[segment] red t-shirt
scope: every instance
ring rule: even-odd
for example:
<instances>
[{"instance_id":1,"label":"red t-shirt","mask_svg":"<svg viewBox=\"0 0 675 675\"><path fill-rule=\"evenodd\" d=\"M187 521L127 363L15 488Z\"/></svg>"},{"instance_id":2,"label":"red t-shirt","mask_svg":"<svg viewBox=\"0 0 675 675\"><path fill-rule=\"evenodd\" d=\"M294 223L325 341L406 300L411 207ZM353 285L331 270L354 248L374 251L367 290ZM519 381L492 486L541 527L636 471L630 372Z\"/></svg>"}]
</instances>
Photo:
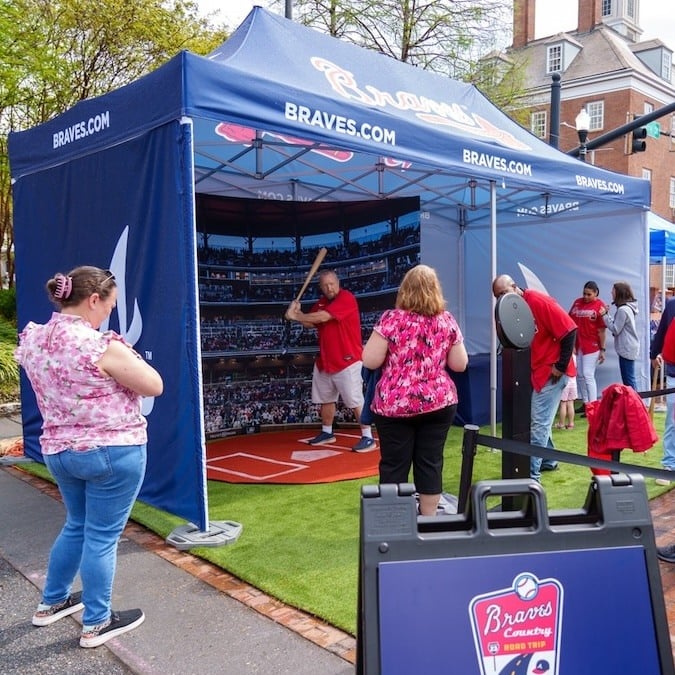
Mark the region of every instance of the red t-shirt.
<instances>
[{"instance_id":1,"label":"red t-shirt","mask_svg":"<svg viewBox=\"0 0 675 675\"><path fill-rule=\"evenodd\" d=\"M352 293L341 288L336 297L330 302L325 296L321 296L311 309L310 313L325 310L332 316L331 320L317 325L319 346L319 354L316 361L317 368L322 372L331 373L336 373L341 371L362 359L362 340L359 310L356 299Z\"/></svg>"},{"instance_id":2,"label":"red t-shirt","mask_svg":"<svg viewBox=\"0 0 675 675\"><path fill-rule=\"evenodd\" d=\"M556 301L550 296L538 291L528 289L523 291L523 298L532 312L535 325L535 333L531 346L531 376L532 386L535 391L540 391L551 376L551 368L560 358L560 340L572 330L576 328L574 321ZM566 372L568 376L574 376L574 367L570 358Z\"/></svg>"},{"instance_id":3,"label":"red t-shirt","mask_svg":"<svg viewBox=\"0 0 675 675\"><path fill-rule=\"evenodd\" d=\"M577 350L584 354L596 353L600 348L599 335L599 331L606 328L604 321L598 311L606 305L599 297L589 302L585 302L583 298L577 298L574 302L570 310L569 314L576 324L578 329L576 342Z\"/></svg>"}]
</instances>

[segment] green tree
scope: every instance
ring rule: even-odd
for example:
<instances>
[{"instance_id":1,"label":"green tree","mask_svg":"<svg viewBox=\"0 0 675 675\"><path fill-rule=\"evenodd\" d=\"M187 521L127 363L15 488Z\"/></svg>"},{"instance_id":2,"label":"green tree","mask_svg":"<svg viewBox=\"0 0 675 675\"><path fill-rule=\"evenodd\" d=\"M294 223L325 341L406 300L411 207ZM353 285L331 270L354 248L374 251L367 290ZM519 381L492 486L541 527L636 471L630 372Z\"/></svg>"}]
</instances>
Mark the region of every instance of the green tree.
<instances>
[{"instance_id":1,"label":"green tree","mask_svg":"<svg viewBox=\"0 0 675 675\"><path fill-rule=\"evenodd\" d=\"M205 55L228 37L224 27L211 27L209 20L199 16L196 3L191 0L10 0L0 0L0 242L11 285L14 270L12 253L13 243L9 171L6 139L8 132L26 129L46 121L70 108L78 101L100 95L133 81L156 68L184 49Z\"/></svg>"},{"instance_id":2,"label":"green tree","mask_svg":"<svg viewBox=\"0 0 675 675\"><path fill-rule=\"evenodd\" d=\"M511 42L512 0L293 0L292 19L327 34L379 52L397 60L456 79L475 84L493 103L522 123L526 121L522 112L523 80L523 65L504 56L503 49ZM275 10L283 13L286 0L268 0Z\"/></svg>"},{"instance_id":3,"label":"green tree","mask_svg":"<svg viewBox=\"0 0 675 675\"><path fill-rule=\"evenodd\" d=\"M529 117L529 111L523 107L523 98L525 90L525 79L526 69L525 64L520 58L516 59L501 52L493 51L472 64L470 70L465 76L465 81L470 82L486 94L493 104L505 112L513 119L527 128Z\"/></svg>"},{"instance_id":4,"label":"green tree","mask_svg":"<svg viewBox=\"0 0 675 675\"><path fill-rule=\"evenodd\" d=\"M511 0L293 0L293 19L338 38L345 39L409 64L461 80L471 72L473 64L479 56L500 45L509 36L512 7ZM274 0L273 7L283 10L284 0Z\"/></svg>"}]
</instances>

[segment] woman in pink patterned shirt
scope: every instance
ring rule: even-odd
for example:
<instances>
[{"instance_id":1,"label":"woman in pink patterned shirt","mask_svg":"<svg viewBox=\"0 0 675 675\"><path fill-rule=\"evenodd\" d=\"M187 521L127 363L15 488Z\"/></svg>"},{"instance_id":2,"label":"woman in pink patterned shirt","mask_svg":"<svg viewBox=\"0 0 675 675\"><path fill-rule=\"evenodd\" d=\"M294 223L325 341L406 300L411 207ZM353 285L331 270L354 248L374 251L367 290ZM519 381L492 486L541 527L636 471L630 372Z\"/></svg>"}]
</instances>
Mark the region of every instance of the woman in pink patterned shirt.
<instances>
[{"instance_id":1,"label":"woman in pink patterned shirt","mask_svg":"<svg viewBox=\"0 0 675 675\"><path fill-rule=\"evenodd\" d=\"M146 363L121 336L111 331L100 333L98 329L115 307L117 295L115 278L110 272L96 267L80 266L65 275L58 273L45 284L50 298L58 309L46 324L28 323L20 335L16 357L30 380L43 421L40 443L45 463L58 484L66 510L66 523L52 546L43 596L31 622L36 626L45 626L84 608L80 645L85 648L97 646L141 624L145 614L139 609L116 612L110 609L118 542L142 483L146 464L146 421L141 412L141 396L160 396L164 384L158 372ZM82 582L82 592L72 592L72 586L78 571Z\"/></svg>"},{"instance_id":2,"label":"woman in pink patterned shirt","mask_svg":"<svg viewBox=\"0 0 675 675\"><path fill-rule=\"evenodd\" d=\"M379 471L381 483L407 483L411 466L422 515L435 515L442 490L443 455L446 437L455 415L458 401L456 387L447 370L462 372L469 365L461 331L454 317L447 311L439 280L434 269L426 265L418 265L406 273L398 292L395 309L385 311L375 327L363 351L363 365L371 369L382 368L382 374L376 386L371 407L379 437L381 456Z\"/></svg>"}]
</instances>

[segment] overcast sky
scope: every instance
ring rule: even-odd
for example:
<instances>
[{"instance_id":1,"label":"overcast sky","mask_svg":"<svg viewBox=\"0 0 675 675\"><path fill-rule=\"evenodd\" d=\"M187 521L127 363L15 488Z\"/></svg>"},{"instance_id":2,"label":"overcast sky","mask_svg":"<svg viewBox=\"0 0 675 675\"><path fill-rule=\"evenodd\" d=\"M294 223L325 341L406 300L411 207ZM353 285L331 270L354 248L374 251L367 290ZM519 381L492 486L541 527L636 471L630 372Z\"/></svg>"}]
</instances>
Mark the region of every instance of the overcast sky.
<instances>
[{"instance_id":1,"label":"overcast sky","mask_svg":"<svg viewBox=\"0 0 675 675\"><path fill-rule=\"evenodd\" d=\"M675 50L675 12L666 9L673 0L640 0L640 23L644 32L641 39L660 38L670 49ZM536 37L543 37L560 32L570 31L576 29L578 0L557 0L555 12L550 12L550 0L537 0ZM217 11L219 19L227 23L232 28L238 26L254 5L263 3L249 0L197 0L197 3L204 12ZM549 3L548 8L545 3Z\"/></svg>"}]
</instances>

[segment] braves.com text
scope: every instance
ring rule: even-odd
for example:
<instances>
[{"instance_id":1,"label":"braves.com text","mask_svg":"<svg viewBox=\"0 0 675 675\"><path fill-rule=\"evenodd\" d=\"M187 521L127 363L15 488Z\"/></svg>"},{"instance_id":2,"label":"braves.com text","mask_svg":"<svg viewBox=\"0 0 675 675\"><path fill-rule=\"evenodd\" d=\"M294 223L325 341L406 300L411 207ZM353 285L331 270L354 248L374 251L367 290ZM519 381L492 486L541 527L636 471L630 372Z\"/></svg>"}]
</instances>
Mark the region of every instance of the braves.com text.
<instances>
[{"instance_id":1,"label":"braves.com text","mask_svg":"<svg viewBox=\"0 0 675 675\"><path fill-rule=\"evenodd\" d=\"M108 110L85 120L75 123L64 129L53 134L53 148L56 149L70 143L87 137L100 132L110 127L110 114Z\"/></svg>"},{"instance_id":2,"label":"braves.com text","mask_svg":"<svg viewBox=\"0 0 675 675\"><path fill-rule=\"evenodd\" d=\"M359 137L392 146L396 146L396 131L367 123L359 123L355 120L346 117L287 101L285 105L285 115L286 119L309 126L321 128L350 136Z\"/></svg>"}]
</instances>

